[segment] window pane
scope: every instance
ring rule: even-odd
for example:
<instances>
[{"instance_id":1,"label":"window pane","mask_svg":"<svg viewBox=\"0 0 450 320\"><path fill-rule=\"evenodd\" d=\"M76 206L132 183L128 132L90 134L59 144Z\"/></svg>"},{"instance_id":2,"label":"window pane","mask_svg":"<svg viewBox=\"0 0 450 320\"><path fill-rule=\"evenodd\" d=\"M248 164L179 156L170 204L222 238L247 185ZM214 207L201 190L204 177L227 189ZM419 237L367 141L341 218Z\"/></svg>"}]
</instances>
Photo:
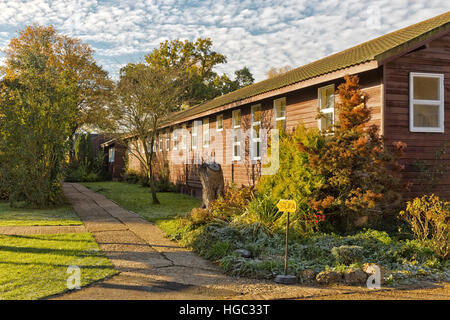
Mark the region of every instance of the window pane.
<instances>
[{"instance_id":1,"label":"window pane","mask_svg":"<svg viewBox=\"0 0 450 320\"><path fill-rule=\"evenodd\" d=\"M277 105L276 108L276 118L281 118L285 117L285 105Z\"/></svg>"},{"instance_id":2,"label":"window pane","mask_svg":"<svg viewBox=\"0 0 450 320\"><path fill-rule=\"evenodd\" d=\"M287 99L283 98L274 101L275 107L275 116L276 118L280 118L285 117L286 104L286 100Z\"/></svg>"},{"instance_id":3,"label":"window pane","mask_svg":"<svg viewBox=\"0 0 450 320\"><path fill-rule=\"evenodd\" d=\"M253 126L253 138L255 139L260 137L260 125L257 125Z\"/></svg>"},{"instance_id":4,"label":"window pane","mask_svg":"<svg viewBox=\"0 0 450 320\"><path fill-rule=\"evenodd\" d=\"M326 88L321 88L319 91L320 105L320 109L323 109L334 108L334 86Z\"/></svg>"},{"instance_id":5,"label":"window pane","mask_svg":"<svg viewBox=\"0 0 450 320\"><path fill-rule=\"evenodd\" d=\"M240 155L240 146L239 144L235 144L234 147L234 155L235 157L239 157Z\"/></svg>"},{"instance_id":6,"label":"window pane","mask_svg":"<svg viewBox=\"0 0 450 320\"><path fill-rule=\"evenodd\" d=\"M253 156L254 158L259 157L260 157L260 143L259 141L255 141L254 140L252 149L253 151Z\"/></svg>"},{"instance_id":7,"label":"window pane","mask_svg":"<svg viewBox=\"0 0 450 320\"><path fill-rule=\"evenodd\" d=\"M285 120L280 120L276 121L276 129L280 130L284 130L286 126L286 124Z\"/></svg>"},{"instance_id":8,"label":"window pane","mask_svg":"<svg viewBox=\"0 0 450 320\"><path fill-rule=\"evenodd\" d=\"M414 107L414 127L439 127L439 105L425 105L415 104Z\"/></svg>"},{"instance_id":9,"label":"window pane","mask_svg":"<svg viewBox=\"0 0 450 320\"><path fill-rule=\"evenodd\" d=\"M425 100L440 100L439 84L440 80L439 78L421 77L416 76L413 81L414 85L414 99Z\"/></svg>"},{"instance_id":10,"label":"window pane","mask_svg":"<svg viewBox=\"0 0 450 320\"><path fill-rule=\"evenodd\" d=\"M324 130L328 130L332 127L333 123L333 114L331 113L326 113L321 119L321 129Z\"/></svg>"},{"instance_id":11,"label":"window pane","mask_svg":"<svg viewBox=\"0 0 450 320\"><path fill-rule=\"evenodd\" d=\"M233 126L236 127L240 126L241 121L240 116L240 110L238 110L233 112Z\"/></svg>"},{"instance_id":12,"label":"window pane","mask_svg":"<svg viewBox=\"0 0 450 320\"><path fill-rule=\"evenodd\" d=\"M207 118L203 120L203 144L204 146L208 146L209 144L209 119Z\"/></svg>"},{"instance_id":13,"label":"window pane","mask_svg":"<svg viewBox=\"0 0 450 320\"><path fill-rule=\"evenodd\" d=\"M216 119L217 125L217 129L223 129L223 115L218 115Z\"/></svg>"},{"instance_id":14,"label":"window pane","mask_svg":"<svg viewBox=\"0 0 450 320\"><path fill-rule=\"evenodd\" d=\"M260 122L261 120L261 108L260 106L256 106L254 107L253 108L253 122Z\"/></svg>"}]
</instances>

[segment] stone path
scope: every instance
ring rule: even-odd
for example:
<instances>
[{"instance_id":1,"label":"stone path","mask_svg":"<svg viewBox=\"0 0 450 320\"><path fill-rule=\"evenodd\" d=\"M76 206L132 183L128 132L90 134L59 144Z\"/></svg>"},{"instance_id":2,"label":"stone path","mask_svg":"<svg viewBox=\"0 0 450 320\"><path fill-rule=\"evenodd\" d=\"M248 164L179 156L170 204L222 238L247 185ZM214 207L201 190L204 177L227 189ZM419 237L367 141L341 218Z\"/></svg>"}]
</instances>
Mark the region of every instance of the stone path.
<instances>
[{"instance_id":1,"label":"stone path","mask_svg":"<svg viewBox=\"0 0 450 320\"><path fill-rule=\"evenodd\" d=\"M366 297L395 299L402 298L402 295L391 295L392 290L378 291L375 296L365 288L337 286L333 287L308 287L299 285L287 286L276 284L272 281L228 277L221 273L216 265L200 257L191 251L167 239L158 227L135 214L124 209L102 195L93 192L81 185L66 183L64 187L65 194L84 223L87 231L93 234L101 249L120 273L110 278L81 289L50 298L51 299L160 299L164 300L183 299L330 299ZM442 290L448 293L448 287L437 286L437 290L441 290L437 296L443 297ZM383 297L383 291L388 294Z\"/></svg>"}]
</instances>

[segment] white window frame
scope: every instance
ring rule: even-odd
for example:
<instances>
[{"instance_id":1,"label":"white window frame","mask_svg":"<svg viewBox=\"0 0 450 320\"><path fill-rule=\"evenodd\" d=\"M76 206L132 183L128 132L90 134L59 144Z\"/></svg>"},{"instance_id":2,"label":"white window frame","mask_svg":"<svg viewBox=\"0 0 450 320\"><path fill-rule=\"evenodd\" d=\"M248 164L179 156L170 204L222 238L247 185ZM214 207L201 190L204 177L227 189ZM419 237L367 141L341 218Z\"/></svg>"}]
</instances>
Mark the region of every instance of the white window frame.
<instances>
[{"instance_id":1,"label":"white window frame","mask_svg":"<svg viewBox=\"0 0 450 320\"><path fill-rule=\"evenodd\" d=\"M178 150L178 142L179 144L178 135L178 131L179 131L177 127L175 128L174 129L172 133L173 149L174 151Z\"/></svg>"},{"instance_id":2,"label":"white window frame","mask_svg":"<svg viewBox=\"0 0 450 320\"><path fill-rule=\"evenodd\" d=\"M444 74L433 73L429 73L411 72L410 75L410 106L409 110L410 132L417 132L440 133L444 133L445 129L444 125L445 119L444 114L445 116L444 109L445 104L444 97ZM439 79L439 90L440 100L426 100L414 99L414 78L416 77L435 78ZM439 127L414 127L414 106L415 104L435 106L439 106Z\"/></svg>"},{"instance_id":3,"label":"white window frame","mask_svg":"<svg viewBox=\"0 0 450 320\"><path fill-rule=\"evenodd\" d=\"M202 142L203 148L209 148L210 142L210 135L209 128L210 130L209 118L207 117L202 120Z\"/></svg>"},{"instance_id":4,"label":"white window frame","mask_svg":"<svg viewBox=\"0 0 450 320\"><path fill-rule=\"evenodd\" d=\"M195 119L192 123L191 136L191 148L192 150L196 150L197 149L198 141L198 127L196 122ZM195 145L194 143L195 140Z\"/></svg>"},{"instance_id":5,"label":"white window frame","mask_svg":"<svg viewBox=\"0 0 450 320\"><path fill-rule=\"evenodd\" d=\"M326 86L318 88L318 100L319 106L318 106L321 113L326 114L332 113L332 124L336 123L335 122L335 84L331 84ZM331 87L333 92L332 96L333 102L333 107L324 109L322 109L322 98L321 91L330 89ZM322 119L318 119L318 127L320 131L324 130L322 127Z\"/></svg>"},{"instance_id":6,"label":"white window frame","mask_svg":"<svg viewBox=\"0 0 450 320\"><path fill-rule=\"evenodd\" d=\"M108 156L109 163L111 163L115 162L115 147L111 147L109 150L109 158Z\"/></svg>"},{"instance_id":7,"label":"white window frame","mask_svg":"<svg viewBox=\"0 0 450 320\"><path fill-rule=\"evenodd\" d=\"M161 131L159 134L159 140L158 138L159 142L158 144L159 150L161 153L163 150L163 137Z\"/></svg>"},{"instance_id":8,"label":"white window frame","mask_svg":"<svg viewBox=\"0 0 450 320\"><path fill-rule=\"evenodd\" d=\"M181 148L182 150L186 150L187 148L187 125L185 124L182 125L181 142Z\"/></svg>"},{"instance_id":9,"label":"white window frame","mask_svg":"<svg viewBox=\"0 0 450 320\"><path fill-rule=\"evenodd\" d=\"M284 130L286 127L286 114L287 106L286 97L281 97L283 98L275 99L273 102L274 123L274 128L277 129L277 122L280 121L284 121ZM279 102L280 101L284 101L284 116L279 116L277 113L277 102Z\"/></svg>"},{"instance_id":10,"label":"white window frame","mask_svg":"<svg viewBox=\"0 0 450 320\"><path fill-rule=\"evenodd\" d=\"M235 161L240 161L241 159L241 131L240 133L241 128L241 110L237 109L232 111L232 160ZM236 114L239 114L239 118L240 120L238 124L235 124ZM235 153L235 146L238 146L239 153L238 157ZM235 140L235 136L238 136L238 140L236 142Z\"/></svg>"},{"instance_id":11,"label":"white window frame","mask_svg":"<svg viewBox=\"0 0 450 320\"><path fill-rule=\"evenodd\" d=\"M165 139L166 147L166 151L170 151L170 129L167 129Z\"/></svg>"},{"instance_id":12,"label":"white window frame","mask_svg":"<svg viewBox=\"0 0 450 320\"><path fill-rule=\"evenodd\" d=\"M223 131L224 122L223 121L223 114L220 114L216 116L216 131L218 132ZM219 122L221 123L222 127L220 129L219 126ZM220 118L220 121L219 120Z\"/></svg>"},{"instance_id":13,"label":"white window frame","mask_svg":"<svg viewBox=\"0 0 450 320\"><path fill-rule=\"evenodd\" d=\"M261 160L261 113L262 111L261 104L251 105L251 147L250 145L251 159L254 160ZM255 121L254 117L256 109L259 109L260 114L260 118L259 121ZM260 155L255 157L256 149L254 148L255 144L255 143L259 144L259 149ZM255 136L254 137L255 133L254 127L259 125L259 134L257 138Z\"/></svg>"}]
</instances>

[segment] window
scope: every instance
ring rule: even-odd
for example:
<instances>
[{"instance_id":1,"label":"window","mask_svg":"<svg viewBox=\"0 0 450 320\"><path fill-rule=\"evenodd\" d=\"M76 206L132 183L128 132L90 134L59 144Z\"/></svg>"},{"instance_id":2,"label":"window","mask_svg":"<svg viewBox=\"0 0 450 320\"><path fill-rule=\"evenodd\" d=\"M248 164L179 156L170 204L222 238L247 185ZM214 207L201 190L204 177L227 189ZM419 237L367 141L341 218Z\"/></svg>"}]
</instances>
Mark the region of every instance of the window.
<instances>
[{"instance_id":1,"label":"window","mask_svg":"<svg viewBox=\"0 0 450 320\"><path fill-rule=\"evenodd\" d=\"M332 85L327 86L319 88L318 91L319 110L324 115L318 120L319 124L318 125L320 130L327 131L333 128L334 121L335 91L335 87L333 83Z\"/></svg>"},{"instance_id":2,"label":"window","mask_svg":"<svg viewBox=\"0 0 450 320\"><path fill-rule=\"evenodd\" d=\"M187 146L187 128L186 124L183 124L182 128L181 137L182 137L181 142L181 149L186 150Z\"/></svg>"},{"instance_id":3,"label":"window","mask_svg":"<svg viewBox=\"0 0 450 320\"><path fill-rule=\"evenodd\" d=\"M197 149L198 135L198 129L196 121L193 121L192 123L192 127L191 142L192 150L193 150Z\"/></svg>"},{"instance_id":4,"label":"window","mask_svg":"<svg viewBox=\"0 0 450 320\"><path fill-rule=\"evenodd\" d=\"M167 129L166 134L165 145L166 143L166 151L170 151L170 129Z\"/></svg>"},{"instance_id":5,"label":"window","mask_svg":"<svg viewBox=\"0 0 450 320\"><path fill-rule=\"evenodd\" d=\"M178 146L179 142L178 140L179 128L175 128L173 131L172 135L173 145L173 150L178 150Z\"/></svg>"},{"instance_id":6,"label":"window","mask_svg":"<svg viewBox=\"0 0 450 320\"><path fill-rule=\"evenodd\" d=\"M251 147L250 151L251 153L251 159L254 160L260 160L261 158L261 138L260 134L261 126L261 105L259 104L251 107Z\"/></svg>"},{"instance_id":7,"label":"window","mask_svg":"<svg viewBox=\"0 0 450 320\"><path fill-rule=\"evenodd\" d=\"M216 116L216 131L222 131L223 129L223 114L221 114Z\"/></svg>"},{"instance_id":8,"label":"window","mask_svg":"<svg viewBox=\"0 0 450 320\"><path fill-rule=\"evenodd\" d=\"M410 75L410 132L444 132L444 74L412 73Z\"/></svg>"},{"instance_id":9,"label":"window","mask_svg":"<svg viewBox=\"0 0 450 320\"><path fill-rule=\"evenodd\" d=\"M159 147L159 151L162 152L163 148L163 137L161 132L159 135L159 144L158 142Z\"/></svg>"},{"instance_id":10,"label":"window","mask_svg":"<svg viewBox=\"0 0 450 320\"><path fill-rule=\"evenodd\" d=\"M204 120L203 118L203 128L202 132L203 136L203 147L208 149L210 141L209 126L209 118L205 118Z\"/></svg>"},{"instance_id":11,"label":"window","mask_svg":"<svg viewBox=\"0 0 450 320\"><path fill-rule=\"evenodd\" d=\"M274 100L274 118L275 122L274 127L277 129L285 129L286 125L286 98L282 98L280 99Z\"/></svg>"},{"instance_id":12,"label":"window","mask_svg":"<svg viewBox=\"0 0 450 320\"><path fill-rule=\"evenodd\" d=\"M115 154L115 148L113 147L109 149L109 154L108 159L110 163L113 162L114 162Z\"/></svg>"},{"instance_id":13,"label":"window","mask_svg":"<svg viewBox=\"0 0 450 320\"><path fill-rule=\"evenodd\" d=\"M240 130L241 124L241 111L239 110L234 110L232 113L232 160L240 161L241 157L241 128Z\"/></svg>"}]
</instances>

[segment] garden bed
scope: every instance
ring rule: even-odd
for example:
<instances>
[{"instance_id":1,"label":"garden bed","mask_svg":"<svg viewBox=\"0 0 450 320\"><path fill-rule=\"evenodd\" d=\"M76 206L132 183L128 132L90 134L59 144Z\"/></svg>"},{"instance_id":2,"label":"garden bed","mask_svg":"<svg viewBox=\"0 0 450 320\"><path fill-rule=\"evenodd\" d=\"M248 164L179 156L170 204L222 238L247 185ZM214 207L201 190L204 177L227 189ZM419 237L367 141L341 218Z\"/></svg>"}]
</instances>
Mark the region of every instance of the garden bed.
<instances>
[{"instance_id":1,"label":"garden bed","mask_svg":"<svg viewBox=\"0 0 450 320\"><path fill-rule=\"evenodd\" d=\"M450 281L450 261L440 259L429 249L422 246L415 240L397 240L391 237L385 232L367 230L350 236L341 236L333 234L315 234L305 239L292 237L289 249L289 273L297 276L300 282L305 283L318 282L327 284L340 282L364 285L368 276L361 278L355 270L366 271L369 264L376 264L381 267L383 285L397 285L410 284L425 280L430 281ZM167 233L170 238L191 247L203 257L218 262L224 272L230 275L254 278L272 279L277 275L283 273L284 263L285 235L278 233L272 234L261 224L210 223L203 225L195 225L183 218L160 223L160 227ZM327 272L336 277L327 281Z\"/></svg>"}]
</instances>

